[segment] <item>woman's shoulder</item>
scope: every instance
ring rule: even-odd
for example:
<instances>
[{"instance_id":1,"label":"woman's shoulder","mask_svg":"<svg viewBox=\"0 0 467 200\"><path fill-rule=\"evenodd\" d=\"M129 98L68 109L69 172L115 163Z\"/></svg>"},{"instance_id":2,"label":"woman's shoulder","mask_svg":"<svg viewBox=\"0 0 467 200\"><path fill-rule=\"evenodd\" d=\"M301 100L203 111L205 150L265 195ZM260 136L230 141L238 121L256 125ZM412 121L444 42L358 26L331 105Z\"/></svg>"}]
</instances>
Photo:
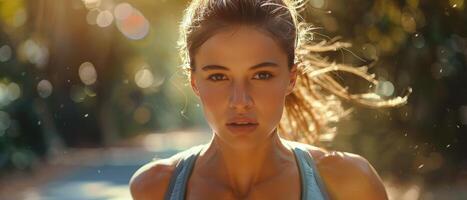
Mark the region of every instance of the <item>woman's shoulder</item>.
<instances>
[{"instance_id":1,"label":"woman's shoulder","mask_svg":"<svg viewBox=\"0 0 467 200\"><path fill-rule=\"evenodd\" d=\"M363 157L359 155L347 152L326 150L326 149L302 143L294 142L294 144L307 150L312 156L318 169L319 173L323 180L332 199L387 199L387 195L381 179L371 164Z\"/></svg>"},{"instance_id":2,"label":"woman's shoulder","mask_svg":"<svg viewBox=\"0 0 467 200\"><path fill-rule=\"evenodd\" d=\"M130 192L134 200L157 199L163 199L166 192L169 186L170 180L172 175L176 168L178 163L189 153L192 152L193 148L191 148L180 152L168 158L155 160L148 163L139 168L132 176L129 183Z\"/></svg>"},{"instance_id":3,"label":"woman's shoulder","mask_svg":"<svg viewBox=\"0 0 467 200\"><path fill-rule=\"evenodd\" d=\"M171 175L175 169L175 162L170 159L160 159L146 164L138 169L132 176L130 180L129 186L132 197L136 200L155 199L162 199L164 196L169 184Z\"/></svg>"}]
</instances>

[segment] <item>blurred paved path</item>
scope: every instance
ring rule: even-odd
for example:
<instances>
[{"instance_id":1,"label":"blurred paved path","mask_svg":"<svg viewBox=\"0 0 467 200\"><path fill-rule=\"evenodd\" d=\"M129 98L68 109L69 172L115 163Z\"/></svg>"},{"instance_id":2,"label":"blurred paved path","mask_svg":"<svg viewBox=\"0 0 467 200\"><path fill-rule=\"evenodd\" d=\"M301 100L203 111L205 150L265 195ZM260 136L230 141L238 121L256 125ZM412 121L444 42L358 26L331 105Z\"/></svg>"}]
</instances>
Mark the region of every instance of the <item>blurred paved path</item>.
<instances>
[{"instance_id":1,"label":"blurred paved path","mask_svg":"<svg viewBox=\"0 0 467 200\"><path fill-rule=\"evenodd\" d=\"M191 146L207 142L210 136L209 132L175 132L168 134L150 134L136 139L137 142L133 142L127 145L103 149L71 149L54 159L51 170L62 169L60 173L57 177L21 190L12 188L7 196L0 196L0 199L51 200L123 200L131 199L128 188L128 183L131 176L138 168L154 159L165 158Z\"/></svg>"}]
</instances>

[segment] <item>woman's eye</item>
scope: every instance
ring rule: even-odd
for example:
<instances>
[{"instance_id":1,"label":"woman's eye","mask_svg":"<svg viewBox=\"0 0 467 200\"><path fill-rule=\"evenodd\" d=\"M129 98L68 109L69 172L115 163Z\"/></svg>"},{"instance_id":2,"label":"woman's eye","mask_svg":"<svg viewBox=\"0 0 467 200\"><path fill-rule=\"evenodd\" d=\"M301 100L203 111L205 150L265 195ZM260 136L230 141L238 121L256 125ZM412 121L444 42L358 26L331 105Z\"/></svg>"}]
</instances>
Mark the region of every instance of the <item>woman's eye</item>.
<instances>
[{"instance_id":1,"label":"woman's eye","mask_svg":"<svg viewBox=\"0 0 467 200\"><path fill-rule=\"evenodd\" d=\"M266 80L271 78L272 76L272 74L267 72L261 72L257 73L254 77L254 79Z\"/></svg>"},{"instance_id":2,"label":"woman's eye","mask_svg":"<svg viewBox=\"0 0 467 200\"><path fill-rule=\"evenodd\" d=\"M225 78L226 77L222 74L212 74L214 75L210 75L208 78L208 80L217 81L224 80Z\"/></svg>"}]
</instances>

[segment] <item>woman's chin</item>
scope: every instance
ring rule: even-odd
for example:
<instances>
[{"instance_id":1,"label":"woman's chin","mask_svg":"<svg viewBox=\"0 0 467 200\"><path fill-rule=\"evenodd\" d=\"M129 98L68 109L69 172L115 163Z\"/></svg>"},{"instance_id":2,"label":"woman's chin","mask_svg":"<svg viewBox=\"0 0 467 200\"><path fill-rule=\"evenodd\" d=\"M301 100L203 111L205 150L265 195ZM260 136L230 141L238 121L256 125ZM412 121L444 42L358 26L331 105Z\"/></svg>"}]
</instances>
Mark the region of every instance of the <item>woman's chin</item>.
<instances>
[{"instance_id":1,"label":"woman's chin","mask_svg":"<svg viewBox=\"0 0 467 200\"><path fill-rule=\"evenodd\" d=\"M217 137L222 140L222 142L226 144L232 148L240 150L253 149L258 147L260 143L261 143L268 139L268 136L266 135L261 136L259 129L258 131L254 131L246 134L245 133L239 134L238 132L236 133L232 133L227 129L220 132L222 133L216 132Z\"/></svg>"}]
</instances>

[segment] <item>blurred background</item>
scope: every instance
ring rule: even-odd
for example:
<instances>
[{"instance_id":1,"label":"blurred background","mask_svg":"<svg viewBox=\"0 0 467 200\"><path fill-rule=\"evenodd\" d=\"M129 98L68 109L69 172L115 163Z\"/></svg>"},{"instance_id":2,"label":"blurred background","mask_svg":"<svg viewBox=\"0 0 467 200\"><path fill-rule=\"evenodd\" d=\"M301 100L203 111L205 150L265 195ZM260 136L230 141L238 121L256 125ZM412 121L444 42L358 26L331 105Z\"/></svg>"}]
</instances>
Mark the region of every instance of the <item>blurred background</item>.
<instances>
[{"instance_id":1,"label":"blurred background","mask_svg":"<svg viewBox=\"0 0 467 200\"><path fill-rule=\"evenodd\" d=\"M188 1L182 0L0 0L0 199L129 199L128 182L133 172L142 165L154 159L167 157L190 146L208 141L211 133L203 118L201 106L178 67L180 63L176 46L179 20ZM337 124L338 134L333 141L325 144L327 148L360 154L370 161L383 178L391 199L467 199L467 3L463 0L436 0L432 1L404 0L310 0L302 14L305 19L318 27L314 35L317 39L341 37L342 41L350 42L354 45L331 56L338 62L360 65L377 62L369 71L376 74L381 83L377 88L368 88L368 83L342 73L341 79L355 92L374 90L382 97L400 96L410 86L413 91L406 106L389 109L373 109L356 106L351 116Z\"/></svg>"}]
</instances>

